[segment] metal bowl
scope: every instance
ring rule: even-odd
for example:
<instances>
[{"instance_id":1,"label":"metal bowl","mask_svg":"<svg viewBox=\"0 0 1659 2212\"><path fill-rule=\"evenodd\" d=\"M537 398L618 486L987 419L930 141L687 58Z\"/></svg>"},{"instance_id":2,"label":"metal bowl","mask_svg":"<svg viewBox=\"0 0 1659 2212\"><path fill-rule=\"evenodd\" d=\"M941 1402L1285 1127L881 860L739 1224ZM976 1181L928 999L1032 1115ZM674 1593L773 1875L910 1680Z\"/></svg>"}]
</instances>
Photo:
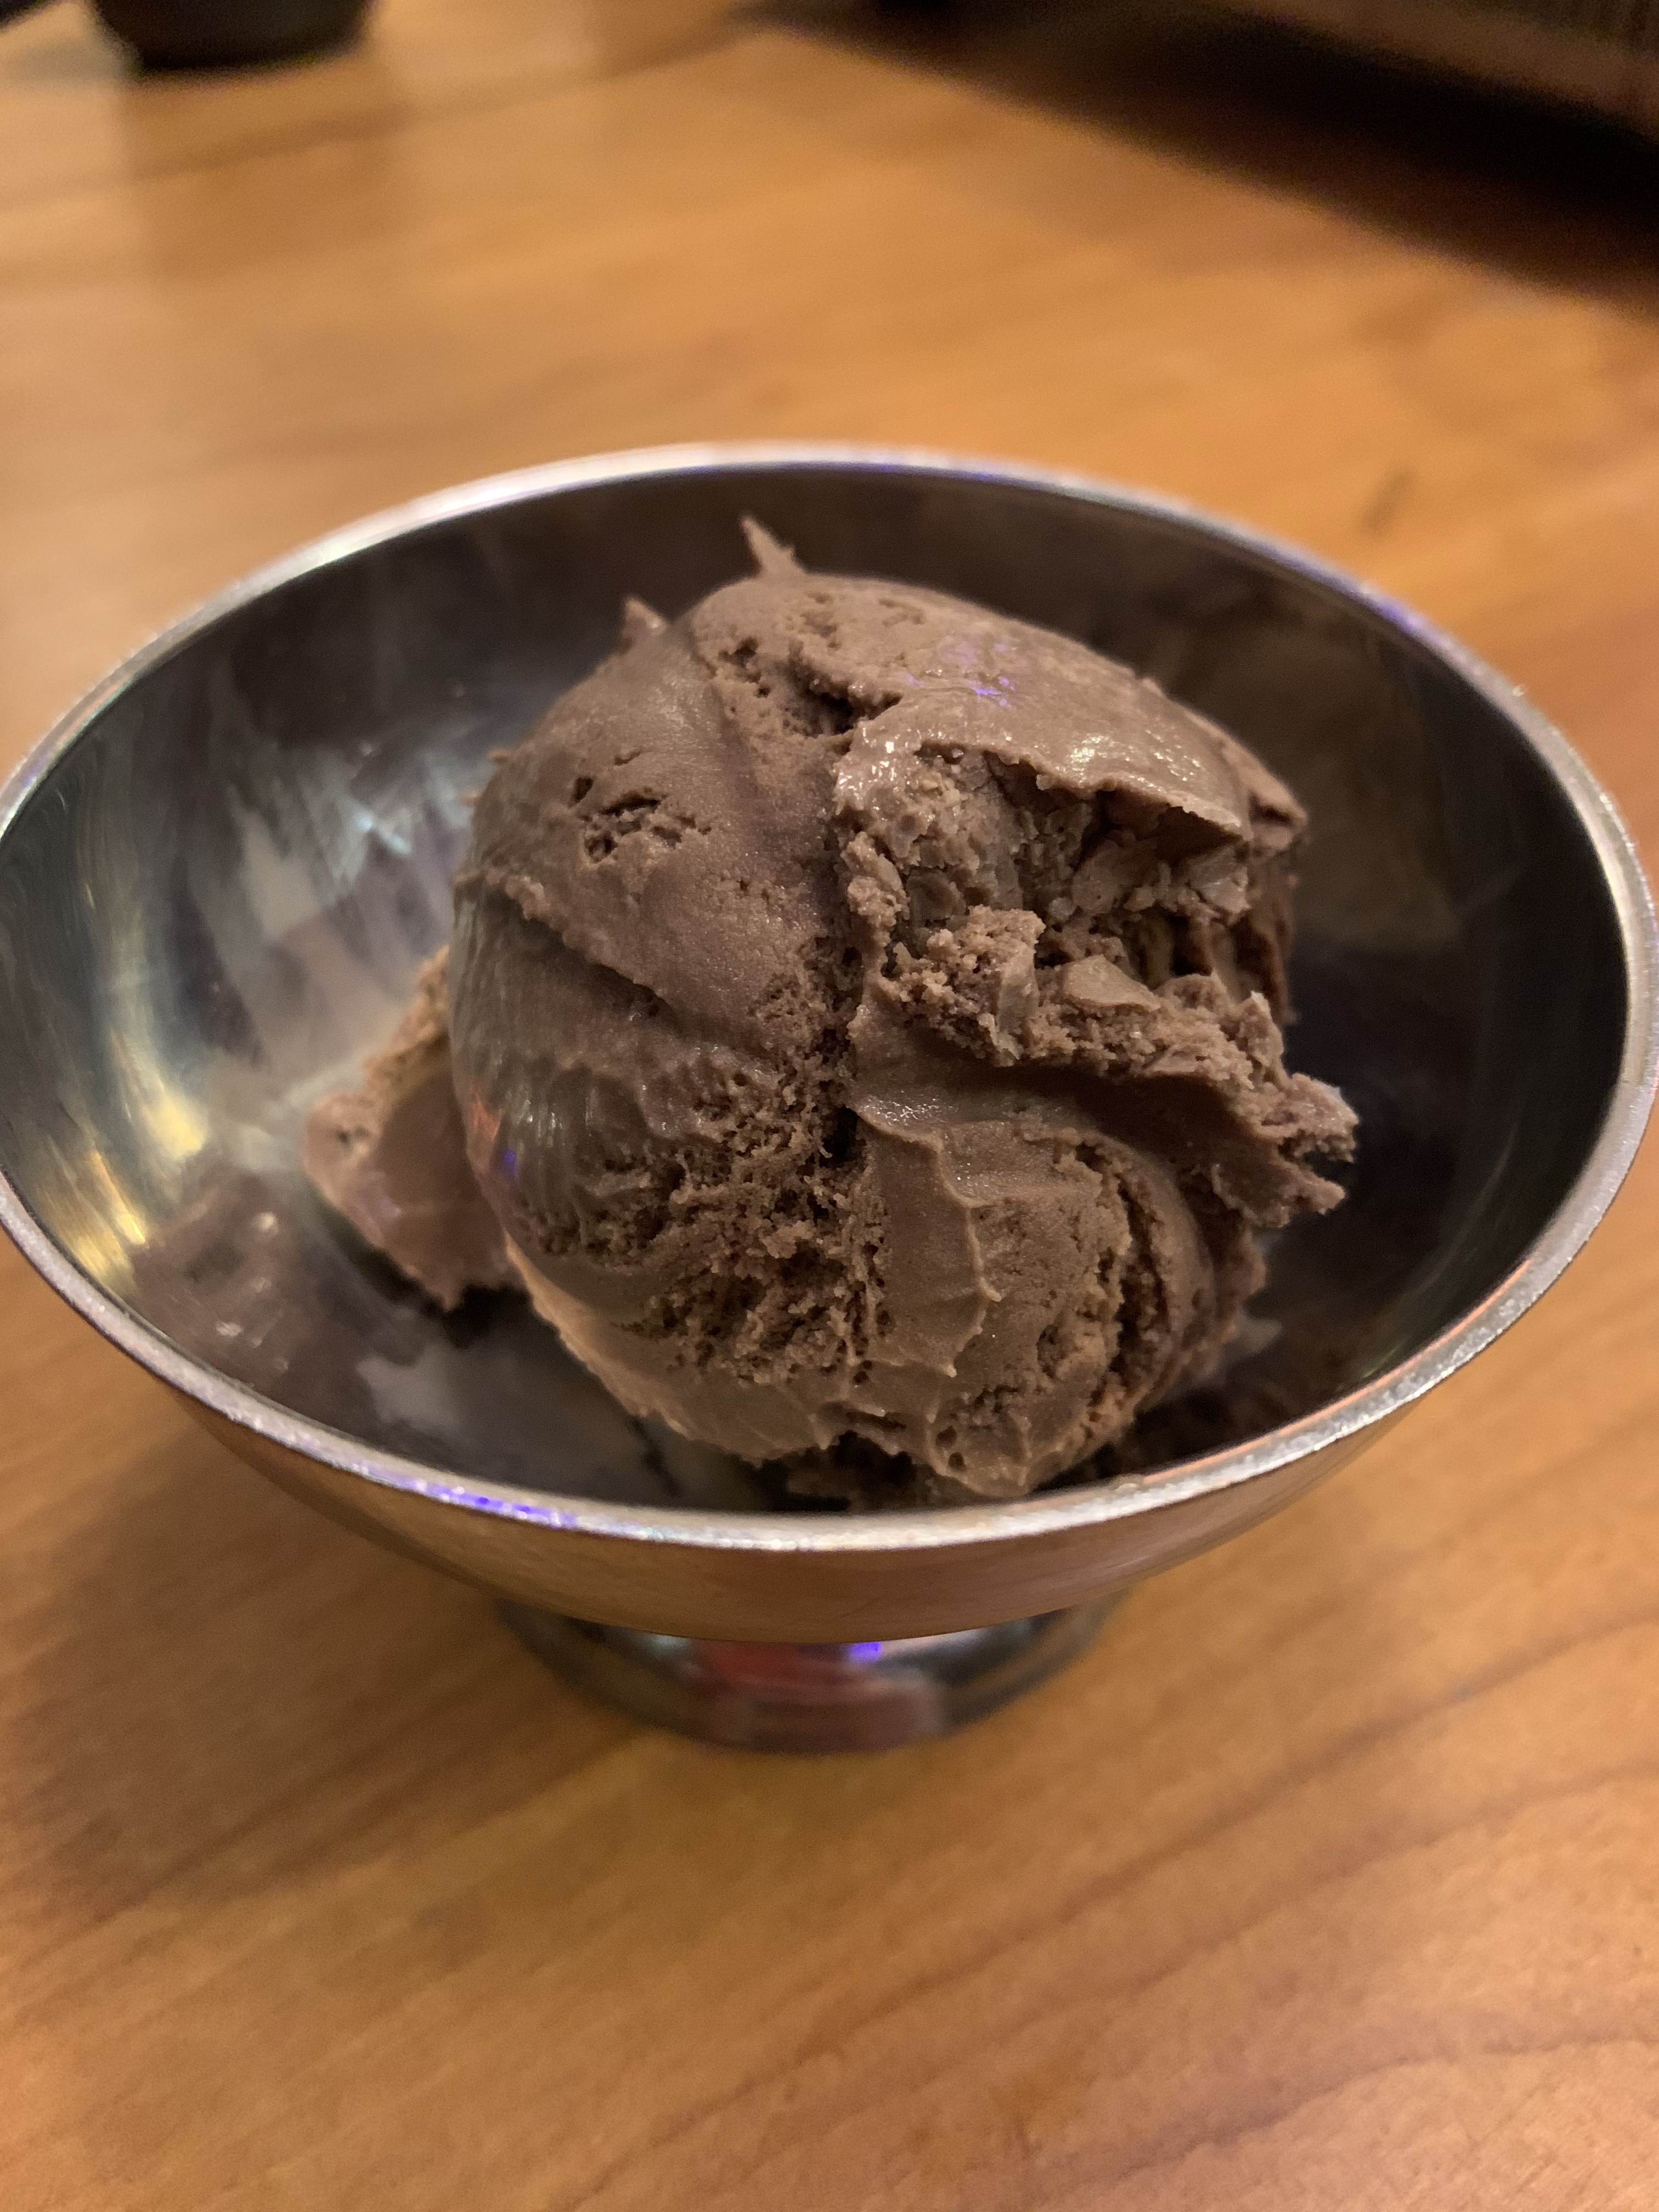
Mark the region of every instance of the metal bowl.
<instances>
[{"instance_id":1,"label":"metal bowl","mask_svg":"<svg viewBox=\"0 0 1659 2212\"><path fill-rule=\"evenodd\" d=\"M0 798L0 1219L50 1283L258 1468L344 1522L498 1593L547 1656L641 1711L737 1741L811 1743L897 1741L981 1710L1074 1650L1103 1596L1259 1521L1334 1468L1501 1332L1547 1287L1588 1237L1630 1165L1656 1079L1656 929L1637 858L1607 798L1561 738L1510 686L1419 618L1303 555L1170 503L1073 478L915 455L805 446L645 453L550 466L446 493L334 535L215 599L112 673L41 743ZM755 514L817 567L916 580L1063 629L1129 661L1235 730L1295 786L1314 815L1299 902L1293 1061L1342 1085L1362 1115L1362 1147L1344 1207L1281 1238L1262 1311L1274 1339L1217 1389L1157 1416L1128 1453L1023 1503L860 1516L780 1509L753 1470L628 1419L517 1300L478 1298L446 1321L392 1276L307 1191L295 1164L304 1110L390 1029L418 963L447 936L450 881L488 758L607 649L627 592L672 613L741 568L743 514Z\"/></svg>"}]
</instances>

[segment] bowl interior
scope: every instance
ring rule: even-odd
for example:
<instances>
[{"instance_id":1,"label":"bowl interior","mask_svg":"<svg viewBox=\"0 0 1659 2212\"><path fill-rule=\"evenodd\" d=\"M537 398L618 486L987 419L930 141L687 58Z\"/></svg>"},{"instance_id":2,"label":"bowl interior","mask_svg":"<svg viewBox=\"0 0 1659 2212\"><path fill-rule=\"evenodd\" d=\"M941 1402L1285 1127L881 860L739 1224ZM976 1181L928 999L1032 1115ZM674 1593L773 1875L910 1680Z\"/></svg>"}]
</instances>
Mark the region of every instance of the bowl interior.
<instances>
[{"instance_id":1,"label":"bowl interior","mask_svg":"<svg viewBox=\"0 0 1659 2212\"><path fill-rule=\"evenodd\" d=\"M478 1297L446 1321L406 1288L310 1194L295 1166L303 1112L391 1029L417 963L448 934L448 886L488 758L608 649L625 592L672 614L743 567L738 518L753 513L815 566L921 581L1065 630L1129 661L1231 727L1291 781L1314 816L1298 903L1292 1062L1340 1085L1361 1115L1362 1145L1345 1206L1282 1237L1261 1310L1279 1333L1220 1388L1155 1417L1102 1476L1239 1440L1327 1403L1420 1347L1495 1290L1559 1206L1595 1140L1618 1070L1628 1007L1619 920L1596 854L1565 792L1499 708L1410 629L1271 554L1132 503L965 472L849 463L736 461L540 489L418 526L320 564L199 625L109 700L28 794L0 848L0 1168L37 1223L85 1274L179 1349L271 1401L360 1442L469 1479L615 1500L751 1507L768 1495L747 1469L628 1420L516 1299Z\"/></svg>"}]
</instances>

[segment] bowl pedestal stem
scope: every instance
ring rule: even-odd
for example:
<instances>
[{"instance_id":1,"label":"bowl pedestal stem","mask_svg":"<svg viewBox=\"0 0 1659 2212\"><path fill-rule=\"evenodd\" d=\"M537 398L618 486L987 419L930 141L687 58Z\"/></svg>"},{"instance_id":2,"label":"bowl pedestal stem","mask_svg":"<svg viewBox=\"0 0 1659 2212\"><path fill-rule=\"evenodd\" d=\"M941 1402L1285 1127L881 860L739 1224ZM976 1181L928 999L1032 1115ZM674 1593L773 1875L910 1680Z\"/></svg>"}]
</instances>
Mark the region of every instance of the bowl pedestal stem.
<instances>
[{"instance_id":1,"label":"bowl pedestal stem","mask_svg":"<svg viewBox=\"0 0 1659 2212\"><path fill-rule=\"evenodd\" d=\"M1087 1646L1114 1599L987 1628L915 1638L836 1644L782 1644L703 1640L598 1626L512 1601L501 1606L506 1622L554 1671L588 1692L653 1724L732 1747L759 1751L817 1753L885 1749L941 1735L997 1708L1067 1664Z\"/></svg>"}]
</instances>

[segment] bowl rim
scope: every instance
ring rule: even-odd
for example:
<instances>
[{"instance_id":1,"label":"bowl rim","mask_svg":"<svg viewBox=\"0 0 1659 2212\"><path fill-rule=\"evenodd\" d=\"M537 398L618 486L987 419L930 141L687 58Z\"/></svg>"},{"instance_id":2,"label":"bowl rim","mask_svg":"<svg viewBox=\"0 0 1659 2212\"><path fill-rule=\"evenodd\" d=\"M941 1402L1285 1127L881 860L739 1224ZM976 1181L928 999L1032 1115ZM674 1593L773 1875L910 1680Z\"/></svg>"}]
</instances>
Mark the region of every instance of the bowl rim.
<instances>
[{"instance_id":1,"label":"bowl rim","mask_svg":"<svg viewBox=\"0 0 1659 2212\"><path fill-rule=\"evenodd\" d=\"M1627 1021L1620 1064L1598 1135L1571 1188L1511 1271L1455 1322L1406 1359L1329 1404L1246 1443L1155 1471L1006 1501L846 1517L616 1504L464 1476L383 1451L265 1398L182 1350L97 1283L52 1239L0 1167L0 1224L44 1279L106 1338L186 1398L268 1443L369 1482L472 1511L584 1534L715 1550L785 1553L902 1553L1042 1536L1149 1514L1241 1486L1352 1438L1400 1413L1485 1349L1553 1285L1592 1234L1626 1176L1644 1132L1659 1075L1659 925L1633 842L1608 794L1563 736L1521 691L1455 639L1391 595L1294 544L1182 501L1079 473L917 448L819 441L761 441L676 444L568 459L493 475L418 497L331 531L214 593L123 659L61 716L0 786L0 867L11 828L63 757L131 685L228 615L301 578L434 525L605 483L764 468L934 474L1062 496L1196 532L1312 584L1407 635L1503 715L1565 793L1597 858L1615 913L1626 967Z\"/></svg>"}]
</instances>

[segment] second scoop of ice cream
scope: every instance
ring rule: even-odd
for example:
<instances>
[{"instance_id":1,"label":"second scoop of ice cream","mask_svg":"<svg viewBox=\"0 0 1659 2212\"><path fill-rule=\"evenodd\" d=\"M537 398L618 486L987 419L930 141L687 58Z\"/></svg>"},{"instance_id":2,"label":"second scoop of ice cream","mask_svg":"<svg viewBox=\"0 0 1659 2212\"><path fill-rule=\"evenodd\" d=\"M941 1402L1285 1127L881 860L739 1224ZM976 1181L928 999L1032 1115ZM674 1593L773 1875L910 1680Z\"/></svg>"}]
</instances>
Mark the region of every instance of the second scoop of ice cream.
<instances>
[{"instance_id":1,"label":"second scoop of ice cream","mask_svg":"<svg viewBox=\"0 0 1659 2212\"><path fill-rule=\"evenodd\" d=\"M1353 1120L1335 1091L1282 1065L1290 849L1303 823L1294 799L1244 748L1124 668L1065 638L912 586L808 574L757 532L758 569L666 625L635 609L617 654L562 700L484 790L458 890L450 985L451 1049L471 1164L539 1309L626 1407L758 1460L830 1448L851 1436L908 1461L927 1497L1019 1495L1120 1435L1142 1407L1212 1365L1263 1275L1257 1236L1340 1194L1309 1162L1350 1150Z\"/></svg>"}]
</instances>

